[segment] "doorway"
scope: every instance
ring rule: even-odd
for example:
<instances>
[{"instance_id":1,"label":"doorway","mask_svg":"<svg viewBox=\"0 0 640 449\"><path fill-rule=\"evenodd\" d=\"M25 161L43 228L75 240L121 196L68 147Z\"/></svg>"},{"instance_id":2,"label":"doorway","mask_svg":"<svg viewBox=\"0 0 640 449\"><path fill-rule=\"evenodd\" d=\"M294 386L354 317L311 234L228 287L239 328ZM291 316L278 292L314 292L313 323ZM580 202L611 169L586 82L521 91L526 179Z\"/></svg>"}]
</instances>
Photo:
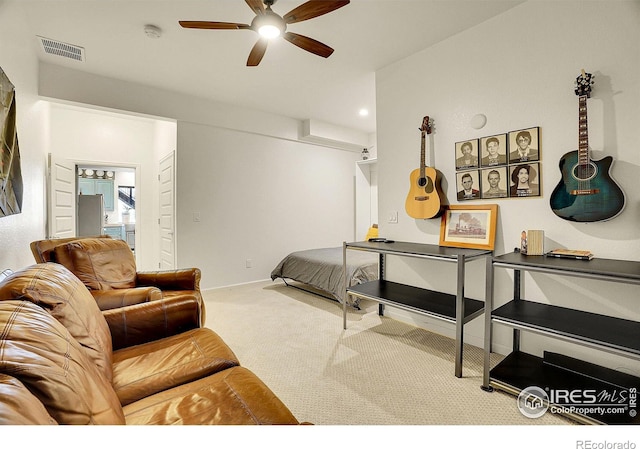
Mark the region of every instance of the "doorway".
<instances>
[{"instance_id":1,"label":"doorway","mask_svg":"<svg viewBox=\"0 0 640 449\"><path fill-rule=\"evenodd\" d=\"M134 196L135 210L131 206L131 198L127 201L120 199L118 185L127 185L135 196L141 190L135 186L140 185L139 166L121 165L114 164L106 165L85 161L62 159L49 155L48 190L47 238L61 238L85 235L100 235L107 234L126 241L134 252L139 245L141 227L136 224L136 214L141 214L144 205ZM90 198L102 195L99 205L91 205ZM84 197L81 205L80 196Z\"/></svg>"},{"instance_id":2,"label":"doorway","mask_svg":"<svg viewBox=\"0 0 640 449\"><path fill-rule=\"evenodd\" d=\"M102 225L92 231L126 241L135 254L136 226L136 167L108 166L97 164L79 164L77 168L77 182L76 187L77 195L103 195L103 209L102 218L104 218ZM78 232L83 228L82 220L92 218L81 214L87 211L77 207L76 220ZM85 234L92 234L89 229Z\"/></svg>"}]
</instances>

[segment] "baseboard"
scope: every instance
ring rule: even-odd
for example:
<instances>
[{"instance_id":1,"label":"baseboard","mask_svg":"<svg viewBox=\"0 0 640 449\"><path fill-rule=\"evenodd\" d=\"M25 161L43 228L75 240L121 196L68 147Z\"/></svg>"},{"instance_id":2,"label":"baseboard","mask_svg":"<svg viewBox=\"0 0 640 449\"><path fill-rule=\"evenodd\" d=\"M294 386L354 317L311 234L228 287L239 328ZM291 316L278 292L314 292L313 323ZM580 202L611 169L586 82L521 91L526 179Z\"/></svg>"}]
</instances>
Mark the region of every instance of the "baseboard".
<instances>
[{"instance_id":1,"label":"baseboard","mask_svg":"<svg viewBox=\"0 0 640 449\"><path fill-rule=\"evenodd\" d=\"M258 280L246 282L221 286L208 288L201 288L201 292L211 291L228 288L242 286L247 285L264 282L271 281L273 281L269 278Z\"/></svg>"}]
</instances>

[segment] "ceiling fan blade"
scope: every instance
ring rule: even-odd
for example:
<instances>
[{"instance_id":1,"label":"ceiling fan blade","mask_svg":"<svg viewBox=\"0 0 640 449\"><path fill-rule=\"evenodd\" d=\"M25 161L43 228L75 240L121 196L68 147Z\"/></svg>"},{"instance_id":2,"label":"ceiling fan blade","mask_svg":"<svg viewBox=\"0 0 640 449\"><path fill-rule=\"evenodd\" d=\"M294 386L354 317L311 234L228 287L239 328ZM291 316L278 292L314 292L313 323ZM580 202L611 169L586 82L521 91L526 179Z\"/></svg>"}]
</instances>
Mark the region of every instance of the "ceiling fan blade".
<instances>
[{"instance_id":1,"label":"ceiling fan blade","mask_svg":"<svg viewBox=\"0 0 640 449\"><path fill-rule=\"evenodd\" d=\"M179 21L180 25L185 28L200 29L251 29L250 25L246 24L235 23L221 22L197 21Z\"/></svg>"},{"instance_id":2,"label":"ceiling fan blade","mask_svg":"<svg viewBox=\"0 0 640 449\"><path fill-rule=\"evenodd\" d=\"M258 40L252 49L249 55L246 66L257 66L261 61L267 49L268 39L263 38Z\"/></svg>"},{"instance_id":3,"label":"ceiling fan blade","mask_svg":"<svg viewBox=\"0 0 640 449\"><path fill-rule=\"evenodd\" d=\"M329 57L333 53L334 49L318 41L308 37L294 33L290 32L286 32L283 37L288 41L304 50L325 58Z\"/></svg>"},{"instance_id":4,"label":"ceiling fan blade","mask_svg":"<svg viewBox=\"0 0 640 449\"><path fill-rule=\"evenodd\" d=\"M252 9L255 14L259 15L264 13L265 9L264 10L264 5L262 0L245 0L248 6Z\"/></svg>"},{"instance_id":5,"label":"ceiling fan blade","mask_svg":"<svg viewBox=\"0 0 640 449\"><path fill-rule=\"evenodd\" d=\"M310 0L294 9L282 17L286 23L289 24L303 21L329 13L350 3L350 0Z\"/></svg>"}]
</instances>

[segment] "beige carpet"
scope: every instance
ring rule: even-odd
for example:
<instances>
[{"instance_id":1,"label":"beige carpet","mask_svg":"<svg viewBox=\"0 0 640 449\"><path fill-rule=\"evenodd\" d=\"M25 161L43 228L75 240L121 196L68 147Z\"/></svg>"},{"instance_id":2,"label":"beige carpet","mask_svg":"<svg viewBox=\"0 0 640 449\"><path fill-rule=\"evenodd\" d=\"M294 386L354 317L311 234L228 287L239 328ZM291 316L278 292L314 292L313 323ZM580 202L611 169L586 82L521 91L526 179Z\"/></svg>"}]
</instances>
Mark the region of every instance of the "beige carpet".
<instances>
[{"instance_id":1,"label":"beige carpet","mask_svg":"<svg viewBox=\"0 0 640 449\"><path fill-rule=\"evenodd\" d=\"M342 309L338 303L285 285L277 280L206 291L207 325L218 333L232 348L243 365L256 373L283 401L299 420L324 425L541 425L573 423L561 417L548 413L537 419L526 418L517 409L515 397L499 391L488 393L481 390L483 353L480 348L464 345L463 379L454 377L454 340L398 321L377 315L377 302L363 301L363 311L349 311L347 331L342 329Z\"/></svg>"}]
</instances>

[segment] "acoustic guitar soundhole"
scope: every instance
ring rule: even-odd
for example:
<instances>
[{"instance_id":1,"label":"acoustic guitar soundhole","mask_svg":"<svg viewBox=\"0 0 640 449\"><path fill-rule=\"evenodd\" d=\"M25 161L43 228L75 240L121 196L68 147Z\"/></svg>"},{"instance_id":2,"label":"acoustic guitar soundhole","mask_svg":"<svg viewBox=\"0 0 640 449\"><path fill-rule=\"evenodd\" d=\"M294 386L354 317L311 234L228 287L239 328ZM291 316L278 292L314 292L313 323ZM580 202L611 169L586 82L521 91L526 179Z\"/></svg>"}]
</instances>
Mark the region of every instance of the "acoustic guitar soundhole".
<instances>
[{"instance_id":1,"label":"acoustic guitar soundhole","mask_svg":"<svg viewBox=\"0 0 640 449\"><path fill-rule=\"evenodd\" d=\"M419 188L424 188L427 193L431 193L433 190L433 185L430 181L430 177L426 177L422 178L418 178L417 184L418 183Z\"/></svg>"},{"instance_id":2,"label":"acoustic guitar soundhole","mask_svg":"<svg viewBox=\"0 0 640 449\"><path fill-rule=\"evenodd\" d=\"M588 164L578 164L573 167L572 176L578 181L587 181L593 179L597 175L598 171L597 167L592 161Z\"/></svg>"}]
</instances>

